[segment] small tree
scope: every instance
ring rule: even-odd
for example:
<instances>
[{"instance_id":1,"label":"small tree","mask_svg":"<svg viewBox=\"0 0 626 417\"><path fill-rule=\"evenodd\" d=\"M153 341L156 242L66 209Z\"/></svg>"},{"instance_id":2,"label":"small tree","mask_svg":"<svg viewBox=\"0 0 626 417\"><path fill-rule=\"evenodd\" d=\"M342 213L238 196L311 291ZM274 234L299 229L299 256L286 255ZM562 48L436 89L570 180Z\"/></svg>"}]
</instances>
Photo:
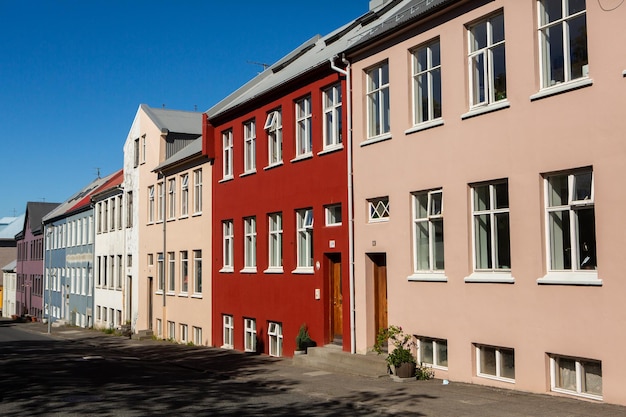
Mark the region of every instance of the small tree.
<instances>
[{"instance_id":1,"label":"small tree","mask_svg":"<svg viewBox=\"0 0 626 417\"><path fill-rule=\"evenodd\" d=\"M310 337L306 323L303 323L300 327L299 331L296 337L296 350L302 351L306 351L308 347L316 345Z\"/></svg>"}]
</instances>

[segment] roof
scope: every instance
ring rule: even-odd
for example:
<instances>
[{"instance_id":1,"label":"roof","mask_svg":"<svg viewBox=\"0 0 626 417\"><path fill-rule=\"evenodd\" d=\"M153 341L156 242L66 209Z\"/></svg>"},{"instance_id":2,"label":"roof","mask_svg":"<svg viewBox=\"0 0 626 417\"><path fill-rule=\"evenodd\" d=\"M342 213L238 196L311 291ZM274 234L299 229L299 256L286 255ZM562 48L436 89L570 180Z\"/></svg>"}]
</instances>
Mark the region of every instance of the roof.
<instances>
[{"instance_id":1,"label":"roof","mask_svg":"<svg viewBox=\"0 0 626 417\"><path fill-rule=\"evenodd\" d=\"M33 202L28 202L26 212L24 219L24 223L22 229L16 235L16 236L22 232L26 229L26 221L29 222L31 231L33 235L39 234L43 232L42 227L42 221L45 216L59 206L59 203Z\"/></svg>"},{"instance_id":2,"label":"roof","mask_svg":"<svg viewBox=\"0 0 626 417\"><path fill-rule=\"evenodd\" d=\"M391 0L376 9L372 10L325 36L315 36L305 42L281 59L266 69L250 81L206 111L208 118L212 119L255 99L317 68L330 64L330 59L342 53L349 45L349 40L357 36L362 32L367 32L371 28L400 11L401 6L406 5L406 0Z\"/></svg>"},{"instance_id":3,"label":"roof","mask_svg":"<svg viewBox=\"0 0 626 417\"><path fill-rule=\"evenodd\" d=\"M152 108L145 104L141 104L140 107L150 118L161 131L167 131L177 133L202 134L202 113L198 112L194 112L175 110Z\"/></svg>"},{"instance_id":4,"label":"roof","mask_svg":"<svg viewBox=\"0 0 626 417\"><path fill-rule=\"evenodd\" d=\"M13 260L8 264L2 267L2 271L7 272L15 272L16 270L17 260Z\"/></svg>"},{"instance_id":5,"label":"roof","mask_svg":"<svg viewBox=\"0 0 626 417\"><path fill-rule=\"evenodd\" d=\"M175 164L190 158L194 156L202 154L202 137L199 137L192 142L188 145L164 161L156 167L153 171L158 171Z\"/></svg>"},{"instance_id":6,"label":"roof","mask_svg":"<svg viewBox=\"0 0 626 417\"><path fill-rule=\"evenodd\" d=\"M124 171L125 170L121 169L109 176L109 179L92 193L88 196L85 197L85 199L94 200L98 197L121 186L124 180Z\"/></svg>"},{"instance_id":7,"label":"roof","mask_svg":"<svg viewBox=\"0 0 626 417\"><path fill-rule=\"evenodd\" d=\"M8 224L4 224L0 230L0 240L14 240L16 235L23 229L24 225L25 213L17 217L12 217L13 220Z\"/></svg>"}]
</instances>

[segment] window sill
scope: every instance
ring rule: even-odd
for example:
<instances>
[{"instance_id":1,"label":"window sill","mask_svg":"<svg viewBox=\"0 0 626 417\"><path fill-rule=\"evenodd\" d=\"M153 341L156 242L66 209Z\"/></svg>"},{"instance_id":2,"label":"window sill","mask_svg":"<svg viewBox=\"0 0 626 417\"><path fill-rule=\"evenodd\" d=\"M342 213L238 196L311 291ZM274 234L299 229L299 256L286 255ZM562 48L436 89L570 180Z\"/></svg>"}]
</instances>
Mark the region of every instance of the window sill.
<instances>
[{"instance_id":1,"label":"window sill","mask_svg":"<svg viewBox=\"0 0 626 417\"><path fill-rule=\"evenodd\" d=\"M387 216L386 218L376 219L370 219L368 220L368 224L386 223L389 222L389 218Z\"/></svg>"},{"instance_id":2,"label":"window sill","mask_svg":"<svg viewBox=\"0 0 626 417\"><path fill-rule=\"evenodd\" d=\"M187 215L181 215L179 218L179 220L181 220L189 218L189 216Z\"/></svg>"},{"instance_id":3,"label":"window sill","mask_svg":"<svg viewBox=\"0 0 626 417\"><path fill-rule=\"evenodd\" d=\"M573 391L554 387L550 390L557 393L569 395L581 398L602 401L604 397L597 395L584 393L580 393Z\"/></svg>"},{"instance_id":4,"label":"window sill","mask_svg":"<svg viewBox=\"0 0 626 417\"><path fill-rule=\"evenodd\" d=\"M162 290L158 290L154 293L157 295L163 295L163 291Z\"/></svg>"},{"instance_id":5,"label":"window sill","mask_svg":"<svg viewBox=\"0 0 626 417\"><path fill-rule=\"evenodd\" d=\"M479 272L474 272L469 276L464 278L464 282L469 283L497 283L512 284L516 281L510 272L499 272L477 271Z\"/></svg>"},{"instance_id":6,"label":"window sill","mask_svg":"<svg viewBox=\"0 0 626 417\"><path fill-rule=\"evenodd\" d=\"M195 293L191 295L191 298L198 299L202 299L203 297L201 293Z\"/></svg>"},{"instance_id":7,"label":"window sill","mask_svg":"<svg viewBox=\"0 0 626 417\"><path fill-rule=\"evenodd\" d=\"M593 286L603 286L603 281L598 278L597 270L587 272L583 271L574 271L568 272L564 271L552 272L548 272L544 277L537 279L537 284L558 285L570 285Z\"/></svg>"},{"instance_id":8,"label":"window sill","mask_svg":"<svg viewBox=\"0 0 626 417\"><path fill-rule=\"evenodd\" d=\"M295 158L289 161L292 163L297 162L305 160L311 159L313 156L312 152L307 152L309 153L302 154L295 157Z\"/></svg>"},{"instance_id":9,"label":"window sill","mask_svg":"<svg viewBox=\"0 0 626 417\"><path fill-rule=\"evenodd\" d=\"M257 173L256 169L248 171L247 171L239 175L240 178L252 175Z\"/></svg>"},{"instance_id":10,"label":"window sill","mask_svg":"<svg viewBox=\"0 0 626 417\"><path fill-rule=\"evenodd\" d=\"M168 296L176 296L176 293L172 291L169 291L165 294Z\"/></svg>"},{"instance_id":11,"label":"window sill","mask_svg":"<svg viewBox=\"0 0 626 417\"><path fill-rule=\"evenodd\" d=\"M222 273L234 273L234 268L230 267L224 267L217 272Z\"/></svg>"},{"instance_id":12,"label":"window sill","mask_svg":"<svg viewBox=\"0 0 626 417\"><path fill-rule=\"evenodd\" d=\"M178 292L178 297L182 297L186 298L190 296L189 295L188 292L180 292L179 294Z\"/></svg>"},{"instance_id":13,"label":"window sill","mask_svg":"<svg viewBox=\"0 0 626 417\"><path fill-rule=\"evenodd\" d=\"M375 137L366 139L366 140L360 143L361 148L362 147L392 139L392 137L391 132L387 134L382 135Z\"/></svg>"},{"instance_id":14,"label":"window sill","mask_svg":"<svg viewBox=\"0 0 626 417\"><path fill-rule=\"evenodd\" d=\"M263 272L267 274L280 274L284 273L284 271L282 267L270 267L263 271Z\"/></svg>"},{"instance_id":15,"label":"window sill","mask_svg":"<svg viewBox=\"0 0 626 417\"><path fill-rule=\"evenodd\" d=\"M422 272L420 273L415 273L407 277L407 281L420 282L448 282L447 276L443 273L429 272Z\"/></svg>"},{"instance_id":16,"label":"window sill","mask_svg":"<svg viewBox=\"0 0 626 417\"><path fill-rule=\"evenodd\" d=\"M340 143L340 144L330 146L319 152L316 154L319 156L335 152L339 151L344 149L343 144Z\"/></svg>"},{"instance_id":17,"label":"window sill","mask_svg":"<svg viewBox=\"0 0 626 417\"><path fill-rule=\"evenodd\" d=\"M496 376L487 374L477 373L477 377L493 380L508 383L515 384L515 380L513 379L501 377Z\"/></svg>"},{"instance_id":18,"label":"window sill","mask_svg":"<svg viewBox=\"0 0 626 417\"><path fill-rule=\"evenodd\" d=\"M325 224L326 227L332 227L330 228L342 226L342 223L332 223L328 224Z\"/></svg>"},{"instance_id":19,"label":"window sill","mask_svg":"<svg viewBox=\"0 0 626 417\"><path fill-rule=\"evenodd\" d=\"M499 101L494 103L479 107L474 108L460 116L462 120L489 113L508 108L510 107L510 102L506 99Z\"/></svg>"},{"instance_id":20,"label":"window sill","mask_svg":"<svg viewBox=\"0 0 626 417\"><path fill-rule=\"evenodd\" d=\"M255 267L246 267L241 270L240 269L240 273L250 274L257 273L257 268Z\"/></svg>"},{"instance_id":21,"label":"window sill","mask_svg":"<svg viewBox=\"0 0 626 417\"><path fill-rule=\"evenodd\" d=\"M430 120L416 125L411 128L407 129L404 133L407 135L425 130L440 126L444 124L444 120L441 118L437 118L439 119Z\"/></svg>"},{"instance_id":22,"label":"window sill","mask_svg":"<svg viewBox=\"0 0 626 417\"><path fill-rule=\"evenodd\" d=\"M291 272L294 274L307 274L311 275L314 274L314 268L312 267L297 267L296 269Z\"/></svg>"},{"instance_id":23,"label":"window sill","mask_svg":"<svg viewBox=\"0 0 626 417\"><path fill-rule=\"evenodd\" d=\"M281 161L269 165L263 168L263 169L267 171L268 170L282 166L283 166L283 162Z\"/></svg>"},{"instance_id":24,"label":"window sill","mask_svg":"<svg viewBox=\"0 0 626 417\"><path fill-rule=\"evenodd\" d=\"M586 78L580 78L576 80L568 82L560 83L553 86L547 87L534 94L530 96L530 100L533 101L544 98L563 93L581 88L587 87L593 85L593 80L590 78L584 77Z\"/></svg>"},{"instance_id":25,"label":"window sill","mask_svg":"<svg viewBox=\"0 0 626 417\"><path fill-rule=\"evenodd\" d=\"M201 210L200 212L196 212L192 214L192 217L197 217L202 215L202 214Z\"/></svg>"},{"instance_id":26,"label":"window sill","mask_svg":"<svg viewBox=\"0 0 626 417\"><path fill-rule=\"evenodd\" d=\"M231 345L224 345L220 346L221 349L225 349L232 350L235 348Z\"/></svg>"},{"instance_id":27,"label":"window sill","mask_svg":"<svg viewBox=\"0 0 626 417\"><path fill-rule=\"evenodd\" d=\"M232 176L228 176L230 177L225 177L218 181L218 183L223 183L228 182L234 180L234 177Z\"/></svg>"}]
</instances>

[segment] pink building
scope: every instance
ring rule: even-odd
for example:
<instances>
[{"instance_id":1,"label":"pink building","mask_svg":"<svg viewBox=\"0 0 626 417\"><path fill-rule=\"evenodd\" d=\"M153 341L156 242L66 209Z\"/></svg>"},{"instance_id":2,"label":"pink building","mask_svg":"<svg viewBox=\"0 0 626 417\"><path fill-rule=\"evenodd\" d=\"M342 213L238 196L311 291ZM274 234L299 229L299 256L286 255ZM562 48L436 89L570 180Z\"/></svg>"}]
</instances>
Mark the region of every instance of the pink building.
<instances>
[{"instance_id":1,"label":"pink building","mask_svg":"<svg viewBox=\"0 0 626 417\"><path fill-rule=\"evenodd\" d=\"M434 367L438 378L626 404L626 365L621 350L625 344L623 295L626 291L624 246L626 221L622 214L626 193L620 179L626 175L626 149L624 145L626 94L626 31L618 30L626 20L626 6L617 1L558 0L432 1L406 1L398 14L353 44L347 54L351 62L353 111L357 352L364 353L373 346L378 329L396 323L418 339L418 360Z\"/></svg>"}]
</instances>

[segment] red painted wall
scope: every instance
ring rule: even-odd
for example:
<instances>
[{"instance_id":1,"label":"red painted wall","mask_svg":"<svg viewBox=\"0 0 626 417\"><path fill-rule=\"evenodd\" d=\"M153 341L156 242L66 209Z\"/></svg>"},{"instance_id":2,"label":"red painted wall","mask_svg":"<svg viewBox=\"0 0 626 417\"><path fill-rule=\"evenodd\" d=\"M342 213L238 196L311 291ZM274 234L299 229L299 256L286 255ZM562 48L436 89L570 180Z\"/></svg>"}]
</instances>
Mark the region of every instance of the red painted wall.
<instances>
[{"instance_id":1,"label":"red painted wall","mask_svg":"<svg viewBox=\"0 0 626 417\"><path fill-rule=\"evenodd\" d=\"M215 156L213 182L213 268L212 275L213 297L213 344L220 347L223 342L223 314L233 315L234 325L234 348L244 351L244 318L256 318L258 344L262 344L262 353L268 353L267 321L281 322L283 329L283 356L291 356L295 348L295 338L301 323L307 323L312 338L319 346L330 342L330 304L325 253L341 254L342 267L343 319L343 350L350 350L349 276L347 191L346 111L345 100L342 108L344 149L329 153L318 155L323 149L322 91L326 88L340 81L338 74L329 71L308 84L293 88L278 98L261 101L227 120L209 120L211 137L205 139L205 145L213 148L204 151ZM313 207L314 223L313 227L314 265L319 261L320 267L312 275L292 274L297 265L296 210ZM313 158L291 162L295 155L295 100L311 94ZM262 273L268 266L268 213L283 212L283 274ZM280 106L282 110L283 142L283 165L264 170L268 163L267 133L263 128L268 112ZM257 234L257 273L240 273L244 266L244 217L256 216ZM239 177L244 171L243 123L252 118L256 120L256 173ZM232 219L234 227L234 273L221 273L223 248L222 221ZM233 153L234 179L222 182L223 163L222 132L232 128L234 149ZM333 203L342 203L342 226L326 227L324 206ZM342 97L346 97L344 80L342 78ZM315 299L316 288L320 290L320 300ZM330 247L330 240L334 240L334 248Z\"/></svg>"}]
</instances>

